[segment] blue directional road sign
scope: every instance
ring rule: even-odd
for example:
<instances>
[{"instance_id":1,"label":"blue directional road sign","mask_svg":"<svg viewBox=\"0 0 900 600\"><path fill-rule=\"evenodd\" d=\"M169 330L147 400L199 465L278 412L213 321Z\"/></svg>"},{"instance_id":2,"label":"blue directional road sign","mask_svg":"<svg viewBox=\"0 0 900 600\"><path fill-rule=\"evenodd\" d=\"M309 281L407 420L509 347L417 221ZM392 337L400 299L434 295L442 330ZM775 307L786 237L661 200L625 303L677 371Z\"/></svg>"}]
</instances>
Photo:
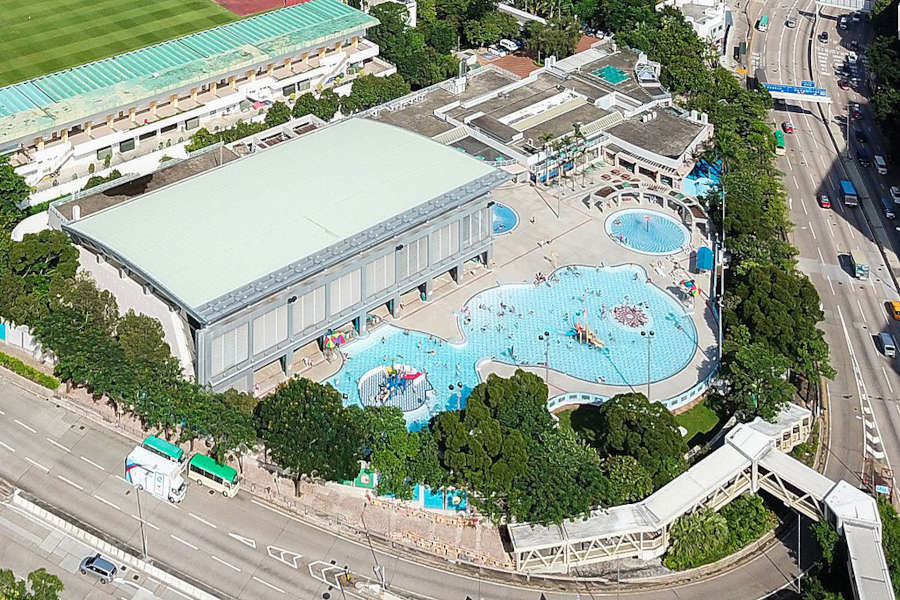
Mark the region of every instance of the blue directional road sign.
<instances>
[{"instance_id":1,"label":"blue directional road sign","mask_svg":"<svg viewBox=\"0 0 900 600\"><path fill-rule=\"evenodd\" d=\"M807 80L803 80L801 83L801 87L815 88L815 82L813 81Z\"/></svg>"},{"instance_id":2,"label":"blue directional road sign","mask_svg":"<svg viewBox=\"0 0 900 600\"><path fill-rule=\"evenodd\" d=\"M769 92L777 92L789 94L823 97L827 97L827 90L822 88L808 87L787 85L781 84L764 83L762 84Z\"/></svg>"}]
</instances>

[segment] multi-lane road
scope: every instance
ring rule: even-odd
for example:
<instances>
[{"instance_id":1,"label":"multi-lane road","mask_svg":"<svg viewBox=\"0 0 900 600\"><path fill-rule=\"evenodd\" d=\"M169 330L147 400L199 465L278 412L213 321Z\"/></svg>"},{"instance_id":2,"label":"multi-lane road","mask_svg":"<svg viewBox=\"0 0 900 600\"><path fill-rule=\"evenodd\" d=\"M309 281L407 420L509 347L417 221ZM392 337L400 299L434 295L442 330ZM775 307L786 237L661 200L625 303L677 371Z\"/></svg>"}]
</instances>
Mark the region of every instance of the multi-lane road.
<instances>
[{"instance_id":1,"label":"multi-lane road","mask_svg":"<svg viewBox=\"0 0 900 600\"><path fill-rule=\"evenodd\" d=\"M846 156L847 144L855 157L854 129L866 132L868 155L887 153L866 98L857 91L839 89L837 70L844 63L852 39L864 49L870 33L865 21L851 24L845 31L837 27L840 10L825 9L819 13L811 0L789 0L776 3L752 1L745 8L752 25L763 13L770 16L769 32L752 32L751 57L759 68L765 69L768 82L799 85L805 79L827 89L833 101L828 127L829 111L813 104L777 106L771 113L775 127L791 121L796 133L786 135L787 154L778 161L784 172L794 230L792 239L800 251L799 268L810 276L821 296L825 314L824 328L831 350L831 362L839 374L826 386L831 408L831 442L827 475L854 481L863 469L865 455L892 464L900 464L900 406L896 401L900 384L895 361L883 355L873 338L880 332L900 333L886 307L886 301L899 298L894 280L881 252L899 246L893 221L885 219L879 198L886 196L896 174L879 175L873 167L863 168ZM848 253L856 247L869 259L871 276L868 282L851 277ZM862 197L859 207L843 205L838 180L851 178ZM847 128L848 104L857 101L862 107L863 119L850 121L850 140L846 139ZM831 199L833 209L820 208L817 198L824 193ZM785 26L790 15L798 19L795 29ZM827 43L818 39L821 31L828 31ZM872 229L880 229L885 233L877 237Z\"/></svg>"}]
</instances>

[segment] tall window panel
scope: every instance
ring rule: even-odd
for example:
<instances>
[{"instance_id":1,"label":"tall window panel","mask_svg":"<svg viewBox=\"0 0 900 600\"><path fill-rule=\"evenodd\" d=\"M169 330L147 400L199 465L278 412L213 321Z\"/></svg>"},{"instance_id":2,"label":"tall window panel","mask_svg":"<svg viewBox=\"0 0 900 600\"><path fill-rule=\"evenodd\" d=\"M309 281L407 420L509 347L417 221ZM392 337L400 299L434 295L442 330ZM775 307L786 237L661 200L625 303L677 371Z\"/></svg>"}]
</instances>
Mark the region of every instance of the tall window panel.
<instances>
[{"instance_id":1,"label":"tall window panel","mask_svg":"<svg viewBox=\"0 0 900 600\"><path fill-rule=\"evenodd\" d=\"M330 296L329 307L329 314L333 315L337 314L359 302L361 298L360 279L360 270L357 269L329 283L329 292Z\"/></svg>"},{"instance_id":2,"label":"tall window panel","mask_svg":"<svg viewBox=\"0 0 900 600\"><path fill-rule=\"evenodd\" d=\"M287 338L287 305L283 304L254 319L253 324L253 353L256 354L274 346L283 341Z\"/></svg>"},{"instance_id":3,"label":"tall window panel","mask_svg":"<svg viewBox=\"0 0 900 600\"><path fill-rule=\"evenodd\" d=\"M292 333L297 333L324 321L326 316L325 293L325 287L321 286L299 297L293 304L293 328Z\"/></svg>"},{"instance_id":4,"label":"tall window panel","mask_svg":"<svg viewBox=\"0 0 900 600\"><path fill-rule=\"evenodd\" d=\"M392 253L375 260L366 265L366 294L370 297L382 291L395 283L395 255Z\"/></svg>"},{"instance_id":5,"label":"tall window panel","mask_svg":"<svg viewBox=\"0 0 900 600\"><path fill-rule=\"evenodd\" d=\"M235 365L245 361L248 357L248 325L244 324L240 326L214 338L211 342L211 365L212 375L216 375Z\"/></svg>"}]
</instances>

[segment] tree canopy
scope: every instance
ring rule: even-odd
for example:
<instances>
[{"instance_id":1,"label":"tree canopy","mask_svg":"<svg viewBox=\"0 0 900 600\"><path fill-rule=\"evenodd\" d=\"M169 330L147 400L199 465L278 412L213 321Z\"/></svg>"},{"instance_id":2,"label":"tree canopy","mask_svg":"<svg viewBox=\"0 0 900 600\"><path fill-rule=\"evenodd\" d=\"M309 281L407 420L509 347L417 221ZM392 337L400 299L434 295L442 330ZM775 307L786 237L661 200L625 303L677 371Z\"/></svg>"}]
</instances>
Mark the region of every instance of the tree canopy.
<instances>
[{"instance_id":1,"label":"tree canopy","mask_svg":"<svg viewBox=\"0 0 900 600\"><path fill-rule=\"evenodd\" d=\"M0 600L58 600L64 587L60 579L56 576L47 572L43 567L29 573L26 580L17 580L13 572L8 569L0 569Z\"/></svg>"}]
</instances>

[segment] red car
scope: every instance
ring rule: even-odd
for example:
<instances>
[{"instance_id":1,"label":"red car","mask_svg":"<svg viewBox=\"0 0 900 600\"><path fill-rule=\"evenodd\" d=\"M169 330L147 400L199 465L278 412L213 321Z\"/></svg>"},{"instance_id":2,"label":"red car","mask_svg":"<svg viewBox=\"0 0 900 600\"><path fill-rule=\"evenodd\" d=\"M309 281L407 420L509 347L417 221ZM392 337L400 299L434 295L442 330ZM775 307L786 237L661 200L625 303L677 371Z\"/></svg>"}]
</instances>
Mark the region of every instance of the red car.
<instances>
[{"instance_id":1,"label":"red car","mask_svg":"<svg viewBox=\"0 0 900 600\"><path fill-rule=\"evenodd\" d=\"M819 196L818 201L820 207L828 209L832 207L829 197L823 194Z\"/></svg>"},{"instance_id":2,"label":"red car","mask_svg":"<svg viewBox=\"0 0 900 600\"><path fill-rule=\"evenodd\" d=\"M851 103L849 107L851 113L854 119L858 120L863 118L863 114L862 114L860 105L857 103Z\"/></svg>"},{"instance_id":3,"label":"red car","mask_svg":"<svg viewBox=\"0 0 900 600\"><path fill-rule=\"evenodd\" d=\"M851 86L849 82L843 79L838 80L838 85L841 89L845 90L849 90Z\"/></svg>"},{"instance_id":4,"label":"red car","mask_svg":"<svg viewBox=\"0 0 900 600\"><path fill-rule=\"evenodd\" d=\"M790 134L794 133L794 128L793 124L789 121L785 121L782 125L783 131Z\"/></svg>"}]
</instances>

